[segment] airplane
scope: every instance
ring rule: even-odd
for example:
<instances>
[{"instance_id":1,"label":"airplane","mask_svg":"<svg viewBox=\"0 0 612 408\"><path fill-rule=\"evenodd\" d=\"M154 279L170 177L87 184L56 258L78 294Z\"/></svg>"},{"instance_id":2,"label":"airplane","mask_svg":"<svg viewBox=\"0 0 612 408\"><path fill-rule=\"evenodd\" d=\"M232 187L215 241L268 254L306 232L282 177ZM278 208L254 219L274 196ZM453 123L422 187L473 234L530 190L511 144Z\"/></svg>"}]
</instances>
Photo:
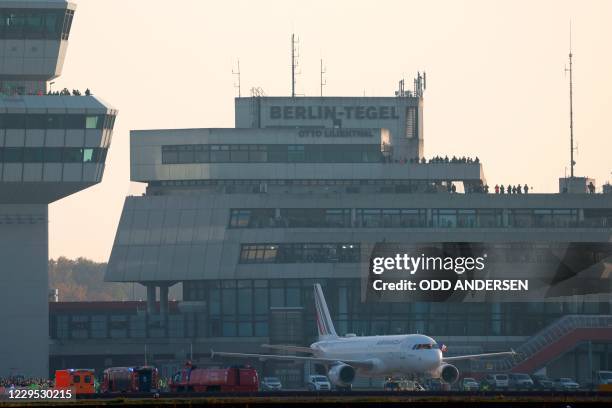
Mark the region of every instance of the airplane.
<instances>
[{"instance_id":1,"label":"airplane","mask_svg":"<svg viewBox=\"0 0 612 408\"><path fill-rule=\"evenodd\" d=\"M252 358L311 362L325 366L328 371L328 378L338 389L349 389L356 376L398 378L428 373L433 378L438 378L448 384L455 383L459 376L459 370L450 363L456 361L510 355L516 355L514 351L444 357L445 346L440 346L433 338L420 334L365 336L350 334L340 337L335 330L320 284L314 284L314 295L318 336L318 341L307 347L284 345L261 345L265 348L309 354L311 356L282 355L227 352L216 352L211 349L211 359L216 356L234 358Z\"/></svg>"}]
</instances>

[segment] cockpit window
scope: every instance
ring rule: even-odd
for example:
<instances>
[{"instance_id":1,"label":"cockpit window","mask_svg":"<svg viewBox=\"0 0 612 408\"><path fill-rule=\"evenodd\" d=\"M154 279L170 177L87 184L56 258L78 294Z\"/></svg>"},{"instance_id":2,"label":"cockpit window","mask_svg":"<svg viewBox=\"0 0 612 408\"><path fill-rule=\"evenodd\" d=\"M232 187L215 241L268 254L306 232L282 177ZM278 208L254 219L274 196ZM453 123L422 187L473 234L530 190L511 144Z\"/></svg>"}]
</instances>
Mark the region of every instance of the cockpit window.
<instances>
[{"instance_id":1,"label":"cockpit window","mask_svg":"<svg viewBox=\"0 0 612 408\"><path fill-rule=\"evenodd\" d=\"M414 345L412 349L414 350L437 349L439 348L439 345L434 343L435 344L431 344L429 343L427 344L418 344Z\"/></svg>"}]
</instances>

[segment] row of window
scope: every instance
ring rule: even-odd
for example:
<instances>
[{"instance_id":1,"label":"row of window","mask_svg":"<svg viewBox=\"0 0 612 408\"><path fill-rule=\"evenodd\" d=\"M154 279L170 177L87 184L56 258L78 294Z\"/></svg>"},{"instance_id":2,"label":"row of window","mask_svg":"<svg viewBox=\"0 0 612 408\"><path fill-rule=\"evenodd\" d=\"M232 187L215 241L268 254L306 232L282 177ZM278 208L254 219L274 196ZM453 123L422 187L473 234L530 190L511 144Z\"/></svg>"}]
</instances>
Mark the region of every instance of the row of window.
<instances>
[{"instance_id":1,"label":"row of window","mask_svg":"<svg viewBox=\"0 0 612 408\"><path fill-rule=\"evenodd\" d=\"M257 263L356 263L360 261L360 245L355 243L287 243L279 244L268 243L264 244L242 244L241 249L239 262L244 264Z\"/></svg>"},{"instance_id":2,"label":"row of window","mask_svg":"<svg viewBox=\"0 0 612 408\"><path fill-rule=\"evenodd\" d=\"M0 39L29 39L68 40L75 11L62 9L55 10L49 9L31 9L27 8L19 9L12 9L6 8L0 10Z\"/></svg>"},{"instance_id":3,"label":"row of window","mask_svg":"<svg viewBox=\"0 0 612 408\"><path fill-rule=\"evenodd\" d=\"M507 226L504 222L502 209L432 209L429 218L427 209L355 209L355 220L352 219L350 208L330 209L319 208L313 209L285 209L259 208L257 209L231 209L229 224L230 228L338 228L421 228L425 227L444 228L494 228L511 227L524 228L580 226L577 209L509 209Z\"/></svg>"},{"instance_id":4,"label":"row of window","mask_svg":"<svg viewBox=\"0 0 612 408\"><path fill-rule=\"evenodd\" d=\"M0 129L96 129L113 129L116 116L112 115L97 115L75 114L44 114L23 113L19 114L0 114Z\"/></svg>"},{"instance_id":5,"label":"row of window","mask_svg":"<svg viewBox=\"0 0 612 408\"><path fill-rule=\"evenodd\" d=\"M0 163L72 163L89 162L102 163L106 161L107 148L87 148L65 147L5 147L0 149Z\"/></svg>"},{"instance_id":6,"label":"row of window","mask_svg":"<svg viewBox=\"0 0 612 408\"><path fill-rule=\"evenodd\" d=\"M195 145L172 145L162 146L162 164L215 163L235 162L242 163L258 162L279 163L295 162L316 163L349 163L380 162L382 157L379 145L368 144L360 145L321 144L313 145L277 145L254 144L249 145L229 144L199 144Z\"/></svg>"},{"instance_id":7,"label":"row of window","mask_svg":"<svg viewBox=\"0 0 612 408\"><path fill-rule=\"evenodd\" d=\"M167 326L160 326L157 315L113 314L107 310L91 313L51 313L50 330L52 338L94 339L115 338L167 338L267 336L275 328L272 316L276 308L302 307L303 342L308 343L316 334L313 293L313 283L321 283L334 323L339 334L377 335L415 333L429 333L436 336L461 335L510 335L529 336L564 314L610 314L610 302L538 302L492 303L471 302L461 303L427 302L397 303L376 302L365 303L361 302L361 288L359 279L271 279L267 280L228 280L184 281L184 300L204 302L205 310L195 313L170 314Z\"/></svg>"}]
</instances>

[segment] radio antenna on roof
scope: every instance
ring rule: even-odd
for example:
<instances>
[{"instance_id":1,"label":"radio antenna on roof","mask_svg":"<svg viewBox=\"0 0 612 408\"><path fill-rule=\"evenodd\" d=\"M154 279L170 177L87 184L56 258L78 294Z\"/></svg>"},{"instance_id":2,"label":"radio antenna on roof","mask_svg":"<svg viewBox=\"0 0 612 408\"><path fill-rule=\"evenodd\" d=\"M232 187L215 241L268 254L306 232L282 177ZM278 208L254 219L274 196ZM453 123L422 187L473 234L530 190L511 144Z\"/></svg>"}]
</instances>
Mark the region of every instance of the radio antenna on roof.
<instances>
[{"instance_id":1,"label":"radio antenna on roof","mask_svg":"<svg viewBox=\"0 0 612 408\"><path fill-rule=\"evenodd\" d=\"M576 163L574 159L574 152L576 149L574 145L573 122L573 73L572 60L573 56L572 49L572 40L571 23L570 19L569 34L569 70L567 67L564 71L569 72L569 91L570 113L570 178L574 178L574 168Z\"/></svg>"},{"instance_id":2,"label":"radio antenna on roof","mask_svg":"<svg viewBox=\"0 0 612 408\"><path fill-rule=\"evenodd\" d=\"M320 63L320 95L322 98L323 94L323 86L327 85L326 81L324 78L324 74L326 73L326 69L323 65L323 61L321 58Z\"/></svg>"},{"instance_id":3,"label":"radio antenna on roof","mask_svg":"<svg viewBox=\"0 0 612 408\"><path fill-rule=\"evenodd\" d=\"M295 87L296 83L296 76L297 74L296 69L298 65L298 61L299 53L298 47L299 39L298 40L292 32L291 39L291 97L295 97L296 95Z\"/></svg>"},{"instance_id":4,"label":"radio antenna on roof","mask_svg":"<svg viewBox=\"0 0 612 408\"><path fill-rule=\"evenodd\" d=\"M238 89L238 96L240 99L241 95L241 80L240 63L238 58L237 63L237 69L235 72L233 68L232 69L232 74L236 76L237 78L237 83L234 83L234 87Z\"/></svg>"}]
</instances>

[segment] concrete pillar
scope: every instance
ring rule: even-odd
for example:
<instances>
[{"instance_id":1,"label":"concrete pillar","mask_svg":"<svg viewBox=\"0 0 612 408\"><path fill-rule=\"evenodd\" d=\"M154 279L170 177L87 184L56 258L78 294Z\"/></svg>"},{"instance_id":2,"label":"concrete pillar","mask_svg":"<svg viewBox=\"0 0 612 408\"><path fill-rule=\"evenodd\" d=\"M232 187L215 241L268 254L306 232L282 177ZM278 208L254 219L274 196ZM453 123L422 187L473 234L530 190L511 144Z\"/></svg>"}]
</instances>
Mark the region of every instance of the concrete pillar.
<instances>
[{"instance_id":1,"label":"concrete pillar","mask_svg":"<svg viewBox=\"0 0 612 408\"><path fill-rule=\"evenodd\" d=\"M155 312L156 294L156 287L152 284L148 284L147 286L146 284L147 290L147 313L152 316Z\"/></svg>"},{"instance_id":2,"label":"concrete pillar","mask_svg":"<svg viewBox=\"0 0 612 408\"><path fill-rule=\"evenodd\" d=\"M168 316L168 300L169 286L167 285L161 285L160 288L160 313L162 321L166 320Z\"/></svg>"}]
</instances>

